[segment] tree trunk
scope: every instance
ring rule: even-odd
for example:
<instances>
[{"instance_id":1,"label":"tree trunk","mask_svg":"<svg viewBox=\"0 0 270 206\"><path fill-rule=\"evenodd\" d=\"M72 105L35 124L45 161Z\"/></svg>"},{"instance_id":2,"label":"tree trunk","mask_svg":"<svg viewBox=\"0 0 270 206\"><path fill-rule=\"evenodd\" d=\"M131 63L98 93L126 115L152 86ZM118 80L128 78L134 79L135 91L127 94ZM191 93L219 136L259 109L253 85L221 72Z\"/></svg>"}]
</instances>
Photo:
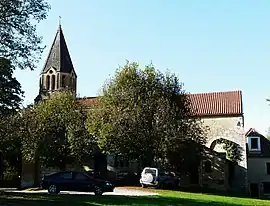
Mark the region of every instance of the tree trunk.
<instances>
[{"instance_id":1,"label":"tree trunk","mask_svg":"<svg viewBox=\"0 0 270 206\"><path fill-rule=\"evenodd\" d=\"M34 161L34 186L36 187L40 185L40 162L39 157L36 157Z\"/></svg>"}]
</instances>

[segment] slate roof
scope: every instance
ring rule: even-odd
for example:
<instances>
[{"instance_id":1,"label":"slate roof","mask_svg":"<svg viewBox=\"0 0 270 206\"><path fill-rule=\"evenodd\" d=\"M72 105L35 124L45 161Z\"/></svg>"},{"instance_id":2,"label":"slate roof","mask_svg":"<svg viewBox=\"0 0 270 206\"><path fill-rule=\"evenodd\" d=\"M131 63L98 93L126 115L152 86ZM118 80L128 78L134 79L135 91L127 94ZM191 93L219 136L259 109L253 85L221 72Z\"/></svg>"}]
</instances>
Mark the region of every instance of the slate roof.
<instances>
[{"instance_id":1,"label":"slate roof","mask_svg":"<svg viewBox=\"0 0 270 206\"><path fill-rule=\"evenodd\" d=\"M191 103L191 107L196 111L194 115L202 117L226 116L242 116L243 114L242 99L242 92L240 91L229 91L227 92L219 92L205 93L191 94L187 94L188 98L190 98ZM84 106L89 107L95 106L97 103L97 98L95 97L88 97L84 98L79 98L77 102Z\"/></svg>"},{"instance_id":2,"label":"slate roof","mask_svg":"<svg viewBox=\"0 0 270 206\"><path fill-rule=\"evenodd\" d=\"M41 72L41 73L45 73L52 67L58 72L70 73L73 70L75 74L75 72L71 59L66 42L64 36L63 31L61 26L60 24L52 45L49 52L48 56L45 62L45 64Z\"/></svg>"},{"instance_id":3,"label":"slate roof","mask_svg":"<svg viewBox=\"0 0 270 206\"><path fill-rule=\"evenodd\" d=\"M247 151L248 153L248 157L261 158L270 157L270 142L265 136L261 134L254 128L250 128L245 134L246 138L251 137L260 137L261 151L262 152L252 152Z\"/></svg>"}]
</instances>

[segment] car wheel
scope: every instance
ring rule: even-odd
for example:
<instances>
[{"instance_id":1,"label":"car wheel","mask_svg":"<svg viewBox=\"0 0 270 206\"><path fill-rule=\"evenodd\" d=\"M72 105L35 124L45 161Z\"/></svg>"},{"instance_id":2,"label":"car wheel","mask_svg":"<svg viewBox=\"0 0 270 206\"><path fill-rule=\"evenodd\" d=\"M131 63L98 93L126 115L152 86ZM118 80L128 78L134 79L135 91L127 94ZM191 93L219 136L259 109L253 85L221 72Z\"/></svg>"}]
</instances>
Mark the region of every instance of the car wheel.
<instances>
[{"instance_id":1,"label":"car wheel","mask_svg":"<svg viewBox=\"0 0 270 206\"><path fill-rule=\"evenodd\" d=\"M59 191L56 185L53 184L49 186L48 191L49 194L58 194L59 192Z\"/></svg>"},{"instance_id":2,"label":"car wheel","mask_svg":"<svg viewBox=\"0 0 270 206\"><path fill-rule=\"evenodd\" d=\"M94 194L98 196L101 196L103 193L102 188L98 187L100 186L95 186L94 190Z\"/></svg>"},{"instance_id":3,"label":"car wheel","mask_svg":"<svg viewBox=\"0 0 270 206\"><path fill-rule=\"evenodd\" d=\"M147 185L143 184L141 184L142 189L143 188L147 188Z\"/></svg>"}]
</instances>

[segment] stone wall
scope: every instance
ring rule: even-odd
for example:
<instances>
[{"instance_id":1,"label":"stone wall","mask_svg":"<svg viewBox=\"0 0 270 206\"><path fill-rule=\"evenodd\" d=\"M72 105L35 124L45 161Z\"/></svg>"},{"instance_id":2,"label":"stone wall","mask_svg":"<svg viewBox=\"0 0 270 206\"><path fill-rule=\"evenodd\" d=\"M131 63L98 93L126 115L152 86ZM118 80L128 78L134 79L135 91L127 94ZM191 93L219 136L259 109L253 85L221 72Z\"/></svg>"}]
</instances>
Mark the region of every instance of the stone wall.
<instances>
[{"instance_id":1,"label":"stone wall","mask_svg":"<svg viewBox=\"0 0 270 206\"><path fill-rule=\"evenodd\" d=\"M217 153L209 150L208 152L207 150L206 158L202 161L201 168L201 185L206 188L217 189L215 190L223 191L227 191L230 187L229 188L228 175L229 174L228 167L228 162L226 159L226 155L223 153Z\"/></svg>"},{"instance_id":2,"label":"stone wall","mask_svg":"<svg viewBox=\"0 0 270 206\"><path fill-rule=\"evenodd\" d=\"M221 138L237 143L241 147L242 151L242 159L239 163L235 168L233 184L235 191L243 193L248 193L247 170L247 163L246 146L246 142L244 130L243 126L244 121L244 117L225 117L223 118L219 117L216 118L204 118L203 121L206 127L207 125L209 129L208 137L208 141L206 145L208 147L214 146L214 150L218 152L225 152L221 146L222 145L213 145L214 141Z\"/></svg>"}]
</instances>

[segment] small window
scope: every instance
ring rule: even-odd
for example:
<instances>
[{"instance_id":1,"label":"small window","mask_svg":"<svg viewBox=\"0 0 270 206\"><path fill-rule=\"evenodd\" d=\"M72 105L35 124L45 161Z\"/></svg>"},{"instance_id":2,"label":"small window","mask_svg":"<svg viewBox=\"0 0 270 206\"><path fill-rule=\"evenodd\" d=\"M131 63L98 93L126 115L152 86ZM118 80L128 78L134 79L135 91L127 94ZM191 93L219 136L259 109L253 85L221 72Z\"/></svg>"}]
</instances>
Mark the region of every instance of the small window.
<instances>
[{"instance_id":1,"label":"small window","mask_svg":"<svg viewBox=\"0 0 270 206\"><path fill-rule=\"evenodd\" d=\"M266 165L266 169L267 175L270 175L270 162L267 162Z\"/></svg>"},{"instance_id":2,"label":"small window","mask_svg":"<svg viewBox=\"0 0 270 206\"><path fill-rule=\"evenodd\" d=\"M74 78L73 81L73 87L75 91L76 89L76 78Z\"/></svg>"},{"instance_id":3,"label":"small window","mask_svg":"<svg viewBox=\"0 0 270 206\"><path fill-rule=\"evenodd\" d=\"M73 179L72 178L72 172L66 172L61 174L60 173L60 178L67 180Z\"/></svg>"},{"instance_id":4,"label":"small window","mask_svg":"<svg viewBox=\"0 0 270 206\"><path fill-rule=\"evenodd\" d=\"M256 138L251 138L251 149L258 149L258 139Z\"/></svg>"},{"instance_id":5,"label":"small window","mask_svg":"<svg viewBox=\"0 0 270 206\"><path fill-rule=\"evenodd\" d=\"M65 87L65 82L66 76L64 75L62 76L61 87Z\"/></svg>"},{"instance_id":6,"label":"small window","mask_svg":"<svg viewBox=\"0 0 270 206\"><path fill-rule=\"evenodd\" d=\"M145 172L143 173L148 174L156 175L157 171L156 169L145 169ZM162 172L159 172L159 175L163 175L166 173Z\"/></svg>"},{"instance_id":7,"label":"small window","mask_svg":"<svg viewBox=\"0 0 270 206\"><path fill-rule=\"evenodd\" d=\"M55 75L52 75L52 81L51 82L52 86L52 90L55 90L55 84L56 80Z\"/></svg>"},{"instance_id":8,"label":"small window","mask_svg":"<svg viewBox=\"0 0 270 206\"><path fill-rule=\"evenodd\" d=\"M73 85L73 81L72 83L73 79L70 75L69 82L70 87L74 86Z\"/></svg>"},{"instance_id":9,"label":"small window","mask_svg":"<svg viewBox=\"0 0 270 206\"><path fill-rule=\"evenodd\" d=\"M50 76L48 74L46 77L46 89L49 90L50 88Z\"/></svg>"},{"instance_id":10,"label":"small window","mask_svg":"<svg viewBox=\"0 0 270 206\"><path fill-rule=\"evenodd\" d=\"M260 137L250 137L248 138L248 142L249 150L252 152L259 152L261 149L260 141Z\"/></svg>"},{"instance_id":11,"label":"small window","mask_svg":"<svg viewBox=\"0 0 270 206\"><path fill-rule=\"evenodd\" d=\"M205 161L204 166L206 174L207 173L211 173L212 172L212 168L211 161Z\"/></svg>"},{"instance_id":12,"label":"small window","mask_svg":"<svg viewBox=\"0 0 270 206\"><path fill-rule=\"evenodd\" d=\"M57 74L56 87L56 89L59 89L59 74Z\"/></svg>"},{"instance_id":13,"label":"small window","mask_svg":"<svg viewBox=\"0 0 270 206\"><path fill-rule=\"evenodd\" d=\"M87 176L81 173L76 173L75 179L78 180L84 180L88 179Z\"/></svg>"}]
</instances>

